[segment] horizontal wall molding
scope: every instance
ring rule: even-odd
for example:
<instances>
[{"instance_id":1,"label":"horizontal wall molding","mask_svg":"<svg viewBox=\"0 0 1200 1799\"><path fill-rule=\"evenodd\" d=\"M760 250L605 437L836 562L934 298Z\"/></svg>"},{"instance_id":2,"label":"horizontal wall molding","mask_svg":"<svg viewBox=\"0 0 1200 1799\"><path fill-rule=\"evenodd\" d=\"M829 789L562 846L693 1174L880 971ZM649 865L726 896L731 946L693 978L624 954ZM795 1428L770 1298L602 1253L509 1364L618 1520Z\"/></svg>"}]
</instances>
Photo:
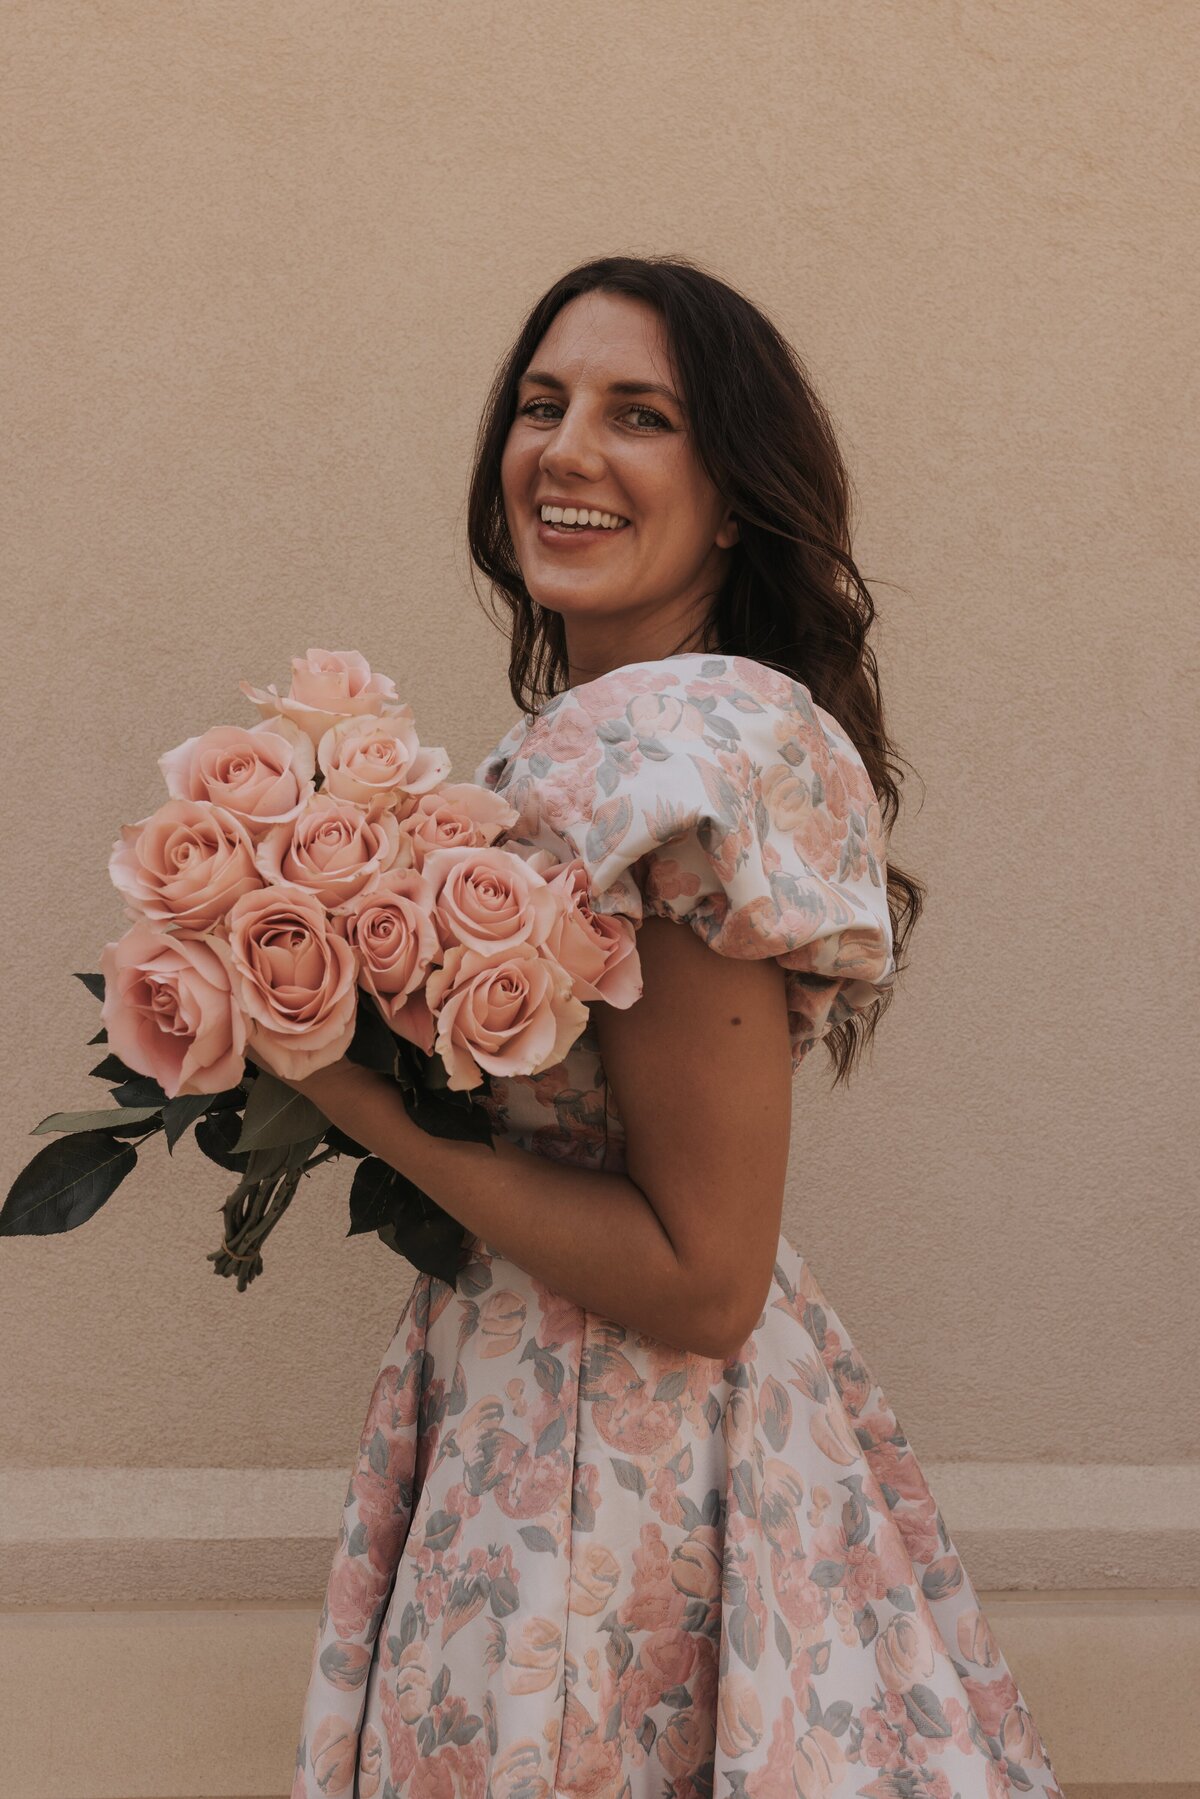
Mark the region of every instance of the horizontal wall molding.
<instances>
[{"instance_id":1,"label":"horizontal wall molding","mask_svg":"<svg viewBox=\"0 0 1200 1799\"><path fill-rule=\"evenodd\" d=\"M67 1468L16 1469L0 1472L0 1604L11 1606L178 1604L221 1601L318 1602L324 1588L348 1478L348 1468ZM1000 1590L1200 1588L1200 1465L1156 1465L957 1462L926 1465L926 1475L975 1585Z\"/></svg>"},{"instance_id":2,"label":"horizontal wall molding","mask_svg":"<svg viewBox=\"0 0 1200 1799\"><path fill-rule=\"evenodd\" d=\"M288 1790L315 1633L317 1606L53 1611L15 1610L0 1614L0 1687L6 1699L3 1792L29 1799L283 1799ZM1193 1775L1200 1766L1200 1710L1194 1703L1195 1670L1200 1660L1200 1595L1133 1593L1002 1594L982 1591L981 1600L1050 1750L1065 1793L1080 1799L1194 1799ZM47 1730L47 1696L59 1692L69 1685L69 1728Z\"/></svg>"}]
</instances>

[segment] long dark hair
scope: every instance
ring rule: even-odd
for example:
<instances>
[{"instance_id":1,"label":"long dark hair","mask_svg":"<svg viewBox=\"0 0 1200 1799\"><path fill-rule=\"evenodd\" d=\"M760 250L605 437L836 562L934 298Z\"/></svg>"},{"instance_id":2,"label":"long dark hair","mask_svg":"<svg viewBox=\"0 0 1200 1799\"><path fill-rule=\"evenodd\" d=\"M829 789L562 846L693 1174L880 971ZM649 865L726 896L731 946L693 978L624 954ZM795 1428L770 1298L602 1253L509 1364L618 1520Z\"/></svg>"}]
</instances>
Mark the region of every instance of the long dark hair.
<instances>
[{"instance_id":1,"label":"long dark hair","mask_svg":"<svg viewBox=\"0 0 1200 1799\"><path fill-rule=\"evenodd\" d=\"M850 548L851 482L829 418L796 351L757 307L723 281L684 257L616 257L585 261L559 278L534 305L495 376L479 425L468 501L468 541L473 563L487 578L508 619L492 614L510 641L509 686L516 705L528 715L570 684L562 615L536 605L523 582L507 525L501 483L501 459L515 412L519 380L556 315L570 300L591 290L629 296L655 306L664 324L697 458L739 523L739 538L706 626L703 647L760 661L801 682L855 743L873 783L887 834L898 816L903 765L886 733L875 654L866 640L877 610ZM870 1007L829 1030L824 1039L835 1067L834 1086L848 1077L894 993L886 988ZM887 884L897 969L909 934L922 909L925 885L888 859Z\"/></svg>"}]
</instances>

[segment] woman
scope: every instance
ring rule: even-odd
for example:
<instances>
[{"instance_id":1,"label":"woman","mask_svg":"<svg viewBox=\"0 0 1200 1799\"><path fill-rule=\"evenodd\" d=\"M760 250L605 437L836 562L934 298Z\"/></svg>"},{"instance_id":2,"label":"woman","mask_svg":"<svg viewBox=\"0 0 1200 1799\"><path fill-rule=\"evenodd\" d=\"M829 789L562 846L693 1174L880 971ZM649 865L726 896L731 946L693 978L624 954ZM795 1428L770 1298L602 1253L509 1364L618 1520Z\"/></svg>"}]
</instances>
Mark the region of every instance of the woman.
<instances>
[{"instance_id":1,"label":"woman","mask_svg":"<svg viewBox=\"0 0 1200 1799\"><path fill-rule=\"evenodd\" d=\"M921 908L921 884L885 863L885 824L899 808L868 634L874 608L849 552L847 477L827 418L788 345L750 302L685 260L612 258L573 269L537 303L497 377L480 434L469 512L472 556L510 611L510 685L523 714L475 775L520 812L511 840L583 866L593 915L635 920L643 988L633 1006L598 1005L564 1062L539 1076L493 1080L495 1148L423 1135L387 1081L344 1061L299 1085L339 1127L409 1176L474 1235L458 1287L419 1275L382 1364L367 1416L315 1647L292 1798L651 1799L850 1799L996 1799L1011 1789L1056 1795L1054 1774L905 1437L804 1260L780 1232L793 1070L822 1041L844 1080L890 999L899 951ZM617 956L627 930L597 936Z\"/></svg>"}]
</instances>

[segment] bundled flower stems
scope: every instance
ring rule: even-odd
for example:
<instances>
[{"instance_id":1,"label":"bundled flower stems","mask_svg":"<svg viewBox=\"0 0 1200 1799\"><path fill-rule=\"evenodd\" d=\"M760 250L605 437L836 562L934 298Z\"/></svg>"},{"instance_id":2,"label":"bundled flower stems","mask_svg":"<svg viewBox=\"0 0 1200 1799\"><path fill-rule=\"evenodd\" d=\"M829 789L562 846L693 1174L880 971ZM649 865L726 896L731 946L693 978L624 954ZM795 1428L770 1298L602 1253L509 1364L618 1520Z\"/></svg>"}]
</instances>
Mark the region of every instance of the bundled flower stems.
<instances>
[{"instance_id":1,"label":"bundled flower stems","mask_svg":"<svg viewBox=\"0 0 1200 1799\"><path fill-rule=\"evenodd\" d=\"M238 684L261 716L253 726L217 724L159 757L168 798L139 823L122 825L107 865L131 923L100 955L100 973L78 976L101 1003L103 1058L90 1073L110 1085L110 1107L47 1116L34 1134L55 1134L18 1175L0 1212L0 1236L70 1231L94 1215L135 1165L140 1146L161 1131L170 1154L189 1129L204 1156L239 1177L223 1208L223 1243L208 1259L242 1291L262 1270L262 1245L309 1171L335 1155L355 1160L348 1235L371 1231L415 1265L453 1283L470 1235L395 1168L365 1152L290 1084L343 1057L395 1079L411 1118L430 1133L491 1143L490 1077L536 1074L561 1061L587 1022L587 1001L631 1005L641 991L631 921L591 913L584 865L503 841L519 816L504 799L471 782L450 782L446 751L421 745L412 710L358 652L312 649L294 660L288 693Z\"/></svg>"}]
</instances>

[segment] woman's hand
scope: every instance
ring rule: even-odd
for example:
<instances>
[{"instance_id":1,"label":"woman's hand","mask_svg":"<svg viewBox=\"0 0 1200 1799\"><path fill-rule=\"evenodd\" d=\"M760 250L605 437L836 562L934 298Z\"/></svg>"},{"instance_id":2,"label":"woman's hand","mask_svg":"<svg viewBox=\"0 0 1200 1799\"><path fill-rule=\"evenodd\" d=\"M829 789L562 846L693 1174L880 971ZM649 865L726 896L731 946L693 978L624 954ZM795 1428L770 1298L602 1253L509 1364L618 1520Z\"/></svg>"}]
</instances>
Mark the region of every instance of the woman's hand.
<instances>
[{"instance_id":1,"label":"woman's hand","mask_svg":"<svg viewBox=\"0 0 1200 1799\"><path fill-rule=\"evenodd\" d=\"M302 1077L289 1077L280 1073L247 1047L244 1053L245 1059L276 1080L291 1087L320 1108L322 1091L327 1096L334 1091L345 1091L348 1082L365 1072L345 1056ZM350 1069L356 1071L354 1075L349 1074Z\"/></svg>"}]
</instances>

